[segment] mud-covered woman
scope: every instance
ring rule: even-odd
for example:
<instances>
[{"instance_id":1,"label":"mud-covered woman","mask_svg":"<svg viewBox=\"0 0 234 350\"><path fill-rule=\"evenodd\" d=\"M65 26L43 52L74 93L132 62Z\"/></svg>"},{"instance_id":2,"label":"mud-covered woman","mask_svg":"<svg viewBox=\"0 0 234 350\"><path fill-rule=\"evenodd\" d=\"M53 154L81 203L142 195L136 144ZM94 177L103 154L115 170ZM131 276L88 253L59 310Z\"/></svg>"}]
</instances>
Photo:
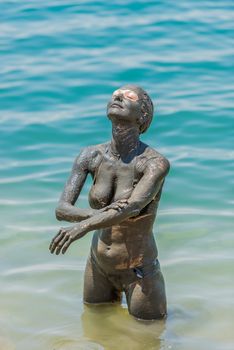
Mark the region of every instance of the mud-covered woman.
<instances>
[{"instance_id":1,"label":"mud-covered woman","mask_svg":"<svg viewBox=\"0 0 234 350\"><path fill-rule=\"evenodd\" d=\"M107 106L107 115L112 124L112 140L106 143L85 148L75 160L72 171L59 202L56 212L57 219L77 223L73 226L61 229L51 242L50 251L57 254L66 252L71 243L79 239L89 232L95 230L84 276L84 303L97 304L119 302L124 291L126 297L129 313L138 319L149 320L164 318L166 314L166 298L164 280L157 257L158 253L153 233L153 227L165 177L169 170L169 163L167 159L149 146L140 141L140 134L146 131L150 125L153 115L153 104L147 93L140 87L133 85L126 85L114 92ZM82 209L75 206L88 174L91 174L93 181L89 194L90 209Z\"/></svg>"}]
</instances>

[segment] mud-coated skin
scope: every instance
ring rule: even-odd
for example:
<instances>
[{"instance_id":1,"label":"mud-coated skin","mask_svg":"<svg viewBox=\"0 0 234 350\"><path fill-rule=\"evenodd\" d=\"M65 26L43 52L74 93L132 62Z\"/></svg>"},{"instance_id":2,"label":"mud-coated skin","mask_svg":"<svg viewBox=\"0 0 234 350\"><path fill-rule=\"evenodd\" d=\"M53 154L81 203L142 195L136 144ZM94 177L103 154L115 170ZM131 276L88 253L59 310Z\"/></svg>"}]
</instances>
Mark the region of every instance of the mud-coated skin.
<instances>
[{"instance_id":1,"label":"mud-coated skin","mask_svg":"<svg viewBox=\"0 0 234 350\"><path fill-rule=\"evenodd\" d=\"M122 292L126 293L129 313L139 319L149 320L161 318L166 315L166 299L164 281L157 258L158 253L152 230L155 219L165 177L169 170L169 161L156 151L140 141L139 136L149 127L153 111L150 100L144 91L137 86L127 85L118 90L112 97L107 107L107 114L112 124L112 140L106 143L85 148L75 160L71 174L66 184L58 205L56 212L57 219L77 223L73 226L61 229L51 242L50 249L52 253L65 253L72 242L95 230L92 242L90 256L87 262L84 281L84 302L92 304L120 301ZM89 193L89 199L90 209L81 209L74 206L83 187L88 174L92 175L93 183Z\"/></svg>"}]
</instances>

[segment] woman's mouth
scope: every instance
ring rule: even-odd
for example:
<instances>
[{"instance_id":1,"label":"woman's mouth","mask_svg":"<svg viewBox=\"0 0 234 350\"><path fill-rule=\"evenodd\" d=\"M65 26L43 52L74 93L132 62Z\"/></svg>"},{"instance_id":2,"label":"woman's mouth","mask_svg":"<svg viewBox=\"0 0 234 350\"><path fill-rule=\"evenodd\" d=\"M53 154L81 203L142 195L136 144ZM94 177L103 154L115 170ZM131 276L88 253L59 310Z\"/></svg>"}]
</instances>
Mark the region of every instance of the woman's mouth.
<instances>
[{"instance_id":1,"label":"woman's mouth","mask_svg":"<svg viewBox=\"0 0 234 350\"><path fill-rule=\"evenodd\" d=\"M119 104L115 102L111 104L111 108L117 108L115 107L123 109L122 105Z\"/></svg>"}]
</instances>

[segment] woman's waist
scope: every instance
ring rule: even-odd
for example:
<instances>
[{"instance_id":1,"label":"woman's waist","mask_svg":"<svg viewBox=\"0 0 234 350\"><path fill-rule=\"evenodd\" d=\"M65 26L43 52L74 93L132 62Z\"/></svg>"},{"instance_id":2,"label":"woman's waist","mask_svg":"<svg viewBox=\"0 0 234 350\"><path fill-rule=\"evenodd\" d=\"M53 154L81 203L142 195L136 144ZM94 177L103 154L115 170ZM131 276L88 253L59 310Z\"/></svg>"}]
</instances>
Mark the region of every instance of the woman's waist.
<instances>
[{"instance_id":1,"label":"woman's waist","mask_svg":"<svg viewBox=\"0 0 234 350\"><path fill-rule=\"evenodd\" d=\"M94 255L91 250L90 259L91 259L91 263L95 265L98 270L109 279L111 280L113 277L114 284L117 282L124 282L124 279L129 284L132 278L135 282L136 278L136 277L141 279L145 277L150 277L159 272L160 270L160 264L157 258L154 258L150 260L144 261L140 263L137 265L131 266L127 266L120 269L121 268L114 268L109 266L105 266L101 264L101 263Z\"/></svg>"},{"instance_id":2,"label":"woman's waist","mask_svg":"<svg viewBox=\"0 0 234 350\"><path fill-rule=\"evenodd\" d=\"M157 258L158 253L157 250L153 235L149 237L144 237L144 239L140 239L136 236L135 238L131 240L127 239L123 240L112 240L110 235L108 238L105 234L103 238L101 233L97 231L94 235L92 243L91 252L102 265L117 269L123 269L137 266L141 265L144 261L153 259Z\"/></svg>"},{"instance_id":3,"label":"woman's waist","mask_svg":"<svg viewBox=\"0 0 234 350\"><path fill-rule=\"evenodd\" d=\"M95 231L94 236L108 246L113 245L121 247L125 245L130 246L132 245L141 247L145 245L146 246L154 244L154 238L152 228L152 226L150 225L142 227L141 225L135 226L130 226L128 222L125 221L120 224L111 226L106 228Z\"/></svg>"}]
</instances>

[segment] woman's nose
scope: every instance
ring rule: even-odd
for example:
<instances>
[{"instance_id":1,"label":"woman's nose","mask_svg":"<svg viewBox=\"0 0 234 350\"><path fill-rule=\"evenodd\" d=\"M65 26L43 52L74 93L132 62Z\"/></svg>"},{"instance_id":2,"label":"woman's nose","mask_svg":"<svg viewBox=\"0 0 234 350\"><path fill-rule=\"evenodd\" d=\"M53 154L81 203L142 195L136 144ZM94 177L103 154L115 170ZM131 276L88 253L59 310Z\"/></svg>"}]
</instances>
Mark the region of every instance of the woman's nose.
<instances>
[{"instance_id":1,"label":"woman's nose","mask_svg":"<svg viewBox=\"0 0 234 350\"><path fill-rule=\"evenodd\" d=\"M123 99L123 94L121 93L117 93L119 94L114 95L114 100L118 101L122 101Z\"/></svg>"}]
</instances>

